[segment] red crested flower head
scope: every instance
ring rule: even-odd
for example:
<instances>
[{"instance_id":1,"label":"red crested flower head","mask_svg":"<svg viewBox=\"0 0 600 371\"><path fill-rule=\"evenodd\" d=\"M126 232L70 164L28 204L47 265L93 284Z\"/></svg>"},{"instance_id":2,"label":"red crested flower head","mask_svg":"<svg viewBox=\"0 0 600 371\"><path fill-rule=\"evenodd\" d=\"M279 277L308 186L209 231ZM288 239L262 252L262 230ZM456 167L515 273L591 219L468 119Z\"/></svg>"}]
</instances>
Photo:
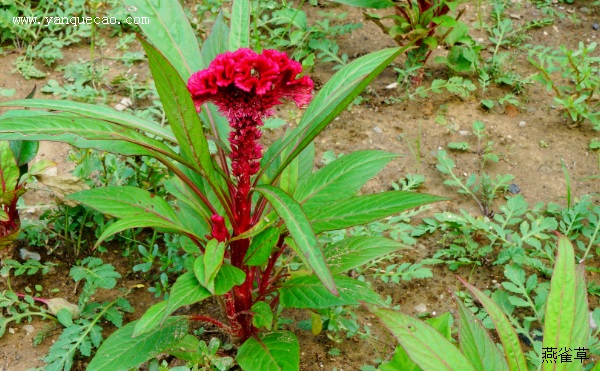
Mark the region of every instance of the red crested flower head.
<instances>
[{"instance_id":1,"label":"red crested flower head","mask_svg":"<svg viewBox=\"0 0 600 371\"><path fill-rule=\"evenodd\" d=\"M258 54L251 50L243 48L233 52L227 52L216 57L207 68L192 75L188 82L188 87L197 108L209 101L215 103L220 110L229 120L232 126L236 128L236 124L240 119L249 118L261 124L263 118L272 115L271 109L285 98L293 100L299 107L306 105L310 101L313 84L312 80L307 76L296 78L302 71L301 64L296 61L289 59L285 53L274 50L265 50L262 54Z\"/></svg>"}]
</instances>

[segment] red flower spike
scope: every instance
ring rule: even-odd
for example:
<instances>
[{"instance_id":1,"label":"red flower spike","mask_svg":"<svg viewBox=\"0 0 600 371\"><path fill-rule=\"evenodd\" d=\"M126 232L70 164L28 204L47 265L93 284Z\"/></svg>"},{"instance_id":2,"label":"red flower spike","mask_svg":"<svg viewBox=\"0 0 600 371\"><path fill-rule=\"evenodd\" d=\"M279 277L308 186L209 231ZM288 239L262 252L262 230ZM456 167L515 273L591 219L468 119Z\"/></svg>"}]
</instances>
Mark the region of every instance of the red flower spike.
<instances>
[{"instance_id":1,"label":"red flower spike","mask_svg":"<svg viewBox=\"0 0 600 371\"><path fill-rule=\"evenodd\" d=\"M206 102L213 102L228 120L232 130L229 137L231 148L231 172L237 179L237 187L233 192L235 207L236 233L242 233L249 227L251 207L248 195L251 187L251 177L259 171L262 154L262 147L259 142L262 133L259 127L263 125L263 119L272 115L272 108L284 99L291 99L299 107L306 105L312 97L313 81L307 76L296 78L302 71L301 64L288 58L285 53L274 50L266 50L260 55L249 49L240 49L234 52L228 52L217 56L206 69L193 74L188 81L188 89L198 110ZM227 236L224 224L213 219L213 237L219 239ZM219 222L223 227L216 227Z\"/></svg>"},{"instance_id":2,"label":"red flower spike","mask_svg":"<svg viewBox=\"0 0 600 371\"><path fill-rule=\"evenodd\" d=\"M212 238L216 239L220 242L224 242L228 237L228 232L224 222L224 217L214 213L211 217L212 225L211 231L211 235L206 238Z\"/></svg>"}]
</instances>

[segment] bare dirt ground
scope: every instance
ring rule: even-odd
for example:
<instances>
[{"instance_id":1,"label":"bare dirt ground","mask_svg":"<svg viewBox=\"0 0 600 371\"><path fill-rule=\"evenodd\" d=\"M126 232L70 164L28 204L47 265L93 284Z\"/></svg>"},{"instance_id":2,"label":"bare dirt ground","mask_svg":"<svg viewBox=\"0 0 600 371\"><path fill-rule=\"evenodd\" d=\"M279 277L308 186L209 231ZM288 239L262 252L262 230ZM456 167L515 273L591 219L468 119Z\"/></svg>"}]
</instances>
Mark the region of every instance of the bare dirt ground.
<instances>
[{"instance_id":1,"label":"bare dirt ground","mask_svg":"<svg viewBox=\"0 0 600 371\"><path fill-rule=\"evenodd\" d=\"M484 122L491 140L496 143L496 152L501 154L501 161L487 166L489 174L513 174L522 194L531 205L537 202L565 204L566 182L561 165L562 158L569 171L573 196L596 194L600 191L597 177L600 171L597 155L586 148L591 138L600 136L589 124L571 130L560 111L552 108L552 95L539 85L530 85L520 99L522 103L516 110L500 107L487 111L482 109L475 94L465 100L449 93L389 105L385 103L389 97L402 95L401 91L385 88L397 79L396 73L389 67L363 95L364 102L345 112L329 126L317 140L318 157L329 149L342 154L361 149L380 149L407 155L395 160L362 190L367 193L390 189L390 183L409 173L426 175L426 183L419 191L453 198L434 206L432 211L446 210L456 212L463 208L475 216L482 213L472 200L443 185L444 177L435 169L437 149L444 149L449 142L467 141L473 144L475 139L472 135L462 135L477 119ZM359 321L370 325L380 341L351 339L338 344L330 341L324 333L314 337L310 332L296 330L302 344L301 370L357 370L377 358L386 359L393 350L396 342L381 329L370 315L359 311ZM434 278L391 284L376 283L375 288L384 295L390 295L394 305L398 304L404 312L415 314L417 305L425 304L428 310L439 314L454 309L448 290L454 291L458 286L454 274L442 266L433 266ZM577 14L582 23L574 27L568 20L554 19L556 24L527 32L529 42L553 46L575 47L579 41L591 42L600 34L591 27L600 17L594 13L582 12L582 7L590 7L589 2L577 2L572 5L556 4ZM23 370L44 365L39 359L45 355L55 336L47 339L40 346L32 347L32 335L23 330L22 325L11 325L12 331L0 339L0 370ZM363 20L359 11L349 9L348 21L365 23L362 28L338 40L341 51L353 58L395 44L374 25ZM46 288L57 288L69 299L76 301L73 283L64 281L69 267L62 265L46 276L36 275L15 280L12 287L22 288L40 282ZM35 84L39 87L45 84L43 80L25 80L11 70L14 54L0 58L0 87L17 88L17 98L26 96ZM38 158L50 158L57 163L57 173L67 175L74 165L65 160L69 148L61 144L43 143ZM441 247L435 237L419 240L414 250L405 253L403 260L414 262L430 257ZM481 289L486 289L503 276L501 267L481 267L474 270L471 280ZM142 282L139 277L126 273L129 268L126 261L119 260L119 254L111 252L107 261L113 263L125 279L119 283L119 287L128 287ZM469 174L479 170L477 154L453 154L458 174ZM141 288L130 299L137 311L129 320L141 315L155 299ZM530 2L518 1L519 6L510 11L522 16L516 23L523 23L542 16ZM534 73L523 54L517 51L510 67L524 78ZM425 85L434 78L449 77L445 67L435 65L432 58L426 69ZM474 38L487 37L475 27L476 13L474 5L470 3L464 19L473 24ZM333 73L328 65L318 65L312 76L318 81L326 82ZM68 50L63 64L76 59L85 46ZM32 192L26 200L29 206L48 197ZM434 121L437 115L444 115L449 125L441 126ZM308 318L306 313L294 312L287 315L300 320ZM508 92L494 87L490 96L501 96ZM413 153L415 140L420 140L420 154ZM340 355L331 356L327 352L334 347L340 350ZM588 273L587 281L599 281L596 274ZM35 321L31 323L37 331L43 326L43 322ZM455 273L464 276L469 276L470 267ZM45 259L59 263L55 258L40 251ZM599 304L596 298L589 298L592 309ZM84 359L76 365L76 369L85 369ZM111 69L126 68L115 62ZM600 260L597 256L591 264L600 265ZM403 57L394 64L402 67ZM60 74L52 72L51 78L59 78ZM448 52L441 47L436 54ZM208 303L203 310L213 310ZM110 46L104 52L110 54Z\"/></svg>"}]
</instances>

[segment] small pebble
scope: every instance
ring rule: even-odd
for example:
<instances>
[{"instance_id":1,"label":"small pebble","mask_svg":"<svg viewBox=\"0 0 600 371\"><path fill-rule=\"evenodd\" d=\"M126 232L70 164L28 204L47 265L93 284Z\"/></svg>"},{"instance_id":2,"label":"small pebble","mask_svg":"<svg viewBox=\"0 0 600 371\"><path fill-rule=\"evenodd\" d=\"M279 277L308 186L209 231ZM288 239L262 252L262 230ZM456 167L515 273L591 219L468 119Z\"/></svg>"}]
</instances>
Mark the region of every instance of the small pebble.
<instances>
[{"instance_id":1,"label":"small pebble","mask_svg":"<svg viewBox=\"0 0 600 371\"><path fill-rule=\"evenodd\" d=\"M121 100L120 103L121 104L127 107L131 107L133 105L133 101L129 98L126 97Z\"/></svg>"},{"instance_id":2,"label":"small pebble","mask_svg":"<svg viewBox=\"0 0 600 371\"><path fill-rule=\"evenodd\" d=\"M513 14L509 14L510 18L515 19L519 19L522 17L518 14L517 14L511 13Z\"/></svg>"},{"instance_id":3,"label":"small pebble","mask_svg":"<svg viewBox=\"0 0 600 371\"><path fill-rule=\"evenodd\" d=\"M382 133L382 129L376 126L376 127L373 128L373 131L377 133Z\"/></svg>"},{"instance_id":4,"label":"small pebble","mask_svg":"<svg viewBox=\"0 0 600 371\"><path fill-rule=\"evenodd\" d=\"M511 183L509 187L509 192L513 194L516 194L520 193L520 189L518 185L514 183Z\"/></svg>"},{"instance_id":5,"label":"small pebble","mask_svg":"<svg viewBox=\"0 0 600 371\"><path fill-rule=\"evenodd\" d=\"M29 325L25 325L22 327L23 329L27 334L28 335L32 334L34 331L35 330L33 326L28 324Z\"/></svg>"},{"instance_id":6,"label":"small pebble","mask_svg":"<svg viewBox=\"0 0 600 371\"><path fill-rule=\"evenodd\" d=\"M427 312L427 306L423 303L422 303L418 305L413 308L419 313L422 313Z\"/></svg>"},{"instance_id":7,"label":"small pebble","mask_svg":"<svg viewBox=\"0 0 600 371\"><path fill-rule=\"evenodd\" d=\"M10 328L8 329L9 333L14 334L15 332L14 328Z\"/></svg>"},{"instance_id":8,"label":"small pebble","mask_svg":"<svg viewBox=\"0 0 600 371\"><path fill-rule=\"evenodd\" d=\"M459 135L463 136L467 136L469 135L469 131L465 130L460 130L459 133Z\"/></svg>"},{"instance_id":9,"label":"small pebble","mask_svg":"<svg viewBox=\"0 0 600 371\"><path fill-rule=\"evenodd\" d=\"M115 110L119 111L119 112L124 110L128 107L124 105L123 105L119 103L114 106Z\"/></svg>"},{"instance_id":10,"label":"small pebble","mask_svg":"<svg viewBox=\"0 0 600 371\"><path fill-rule=\"evenodd\" d=\"M58 172L58 170L56 166L54 166L49 168L44 171L44 175L51 176L57 176Z\"/></svg>"},{"instance_id":11,"label":"small pebble","mask_svg":"<svg viewBox=\"0 0 600 371\"><path fill-rule=\"evenodd\" d=\"M483 43L484 42L484 38L479 38L477 39L478 43Z\"/></svg>"},{"instance_id":12,"label":"small pebble","mask_svg":"<svg viewBox=\"0 0 600 371\"><path fill-rule=\"evenodd\" d=\"M41 261L41 255L35 252L32 252L24 248L21 248L20 251L20 256L22 260L32 260Z\"/></svg>"},{"instance_id":13,"label":"small pebble","mask_svg":"<svg viewBox=\"0 0 600 371\"><path fill-rule=\"evenodd\" d=\"M396 82L393 83L386 86L386 89L395 89L398 85L398 83Z\"/></svg>"},{"instance_id":14,"label":"small pebble","mask_svg":"<svg viewBox=\"0 0 600 371\"><path fill-rule=\"evenodd\" d=\"M593 23L592 27L594 30L598 30L600 27L600 25L599 24L595 22L596 23Z\"/></svg>"},{"instance_id":15,"label":"small pebble","mask_svg":"<svg viewBox=\"0 0 600 371\"><path fill-rule=\"evenodd\" d=\"M518 125L520 127L525 127L526 125L526 121L520 121Z\"/></svg>"}]
</instances>

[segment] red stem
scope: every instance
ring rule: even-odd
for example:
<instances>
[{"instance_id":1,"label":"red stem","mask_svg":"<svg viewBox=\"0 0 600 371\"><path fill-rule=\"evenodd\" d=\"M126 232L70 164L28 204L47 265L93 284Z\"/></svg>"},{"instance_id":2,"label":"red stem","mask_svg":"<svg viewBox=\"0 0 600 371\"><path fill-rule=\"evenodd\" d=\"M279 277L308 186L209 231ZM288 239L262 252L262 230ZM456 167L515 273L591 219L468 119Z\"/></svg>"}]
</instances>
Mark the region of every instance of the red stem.
<instances>
[{"instance_id":1,"label":"red stem","mask_svg":"<svg viewBox=\"0 0 600 371\"><path fill-rule=\"evenodd\" d=\"M192 315L188 318L193 321L199 321L209 323L221 328L225 330L230 334L232 334L232 330L230 327L219 321L210 317L202 315Z\"/></svg>"},{"instance_id":2,"label":"red stem","mask_svg":"<svg viewBox=\"0 0 600 371\"><path fill-rule=\"evenodd\" d=\"M31 296L31 297L34 301L38 301L42 303L47 305L48 304L48 300L47 299L35 297ZM27 295L17 293L16 295L21 298L25 298Z\"/></svg>"}]
</instances>

